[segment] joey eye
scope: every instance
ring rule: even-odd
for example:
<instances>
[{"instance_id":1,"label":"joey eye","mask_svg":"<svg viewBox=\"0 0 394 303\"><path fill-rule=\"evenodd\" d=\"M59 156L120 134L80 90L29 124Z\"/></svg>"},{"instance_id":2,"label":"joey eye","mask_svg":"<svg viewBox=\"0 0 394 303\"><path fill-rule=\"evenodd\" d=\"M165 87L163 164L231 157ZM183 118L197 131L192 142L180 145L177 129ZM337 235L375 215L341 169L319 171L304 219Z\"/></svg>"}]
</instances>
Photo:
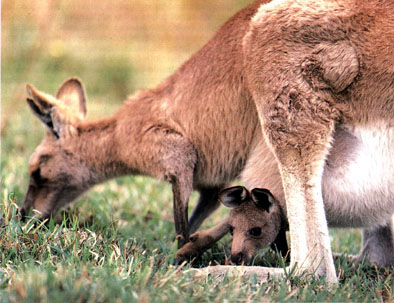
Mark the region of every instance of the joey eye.
<instances>
[{"instance_id":1,"label":"joey eye","mask_svg":"<svg viewBox=\"0 0 394 303\"><path fill-rule=\"evenodd\" d=\"M232 236L233 234L234 229L233 226L230 226L229 228L229 232Z\"/></svg>"},{"instance_id":2,"label":"joey eye","mask_svg":"<svg viewBox=\"0 0 394 303\"><path fill-rule=\"evenodd\" d=\"M249 230L249 234L253 237L257 237L261 236L261 229L260 227L256 227L254 228L253 228Z\"/></svg>"}]
</instances>

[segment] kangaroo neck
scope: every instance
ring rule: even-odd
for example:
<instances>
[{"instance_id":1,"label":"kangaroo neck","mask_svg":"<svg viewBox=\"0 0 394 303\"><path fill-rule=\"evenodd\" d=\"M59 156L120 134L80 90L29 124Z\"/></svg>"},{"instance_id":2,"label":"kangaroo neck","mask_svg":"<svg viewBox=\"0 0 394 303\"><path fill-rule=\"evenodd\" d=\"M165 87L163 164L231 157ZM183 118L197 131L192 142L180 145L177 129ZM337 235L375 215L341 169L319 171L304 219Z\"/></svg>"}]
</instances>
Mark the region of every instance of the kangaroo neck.
<instances>
[{"instance_id":1,"label":"kangaroo neck","mask_svg":"<svg viewBox=\"0 0 394 303\"><path fill-rule=\"evenodd\" d=\"M100 183L109 179L126 175L147 174L151 174L145 168L147 162L152 148L151 143L147 138L151 129L158 126L162 126L163 121L168 122L167 117L163 117L163 114L160 109L160 102L159 98L155 98L147 92L149 97L139 97L125 103L114 115L96 120L86 121L82 121L78 128L78 139L68 143L73 146L74 153L80 156L82 162L86 163L92 172L92 183Z\"/></svg>"},{"instance_id":2,"label":"kangaroo neck","mask_svg":"<svg viewBox=\"0 0 394 303\"><path fill-rule=\"evenodd\" d=\"M117 132L118 123L116 115L90 121L82 121L77 128L78 132L75 138L63 141L64 148L70 151L74 156L79 157L82 165L86 165L90 172L90 182L92 185L100 183L109 179L125 175L130 173L130 168L123 164L119 155L120 149L120 143L118 139Z\"/></svg>"}]
</instances>

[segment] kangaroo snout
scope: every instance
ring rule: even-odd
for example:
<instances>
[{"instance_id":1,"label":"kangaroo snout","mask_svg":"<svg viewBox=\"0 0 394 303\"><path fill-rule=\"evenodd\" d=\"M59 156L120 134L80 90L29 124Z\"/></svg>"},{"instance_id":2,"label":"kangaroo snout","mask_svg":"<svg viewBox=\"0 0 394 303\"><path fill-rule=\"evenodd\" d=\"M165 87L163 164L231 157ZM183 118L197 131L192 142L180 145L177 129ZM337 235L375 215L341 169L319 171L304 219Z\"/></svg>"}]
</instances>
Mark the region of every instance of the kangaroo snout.
<instances>
[{"instance_id":1,"label":"kangaroo snout","mask_svg":"<svg viewBox=\"0 0 394 303\"><path fill-rule=\"evenodd\" d=\"M21 208L18 213L19 217L22 222L25 222L26 221L26 217L27 213L24 208Z\"/></svg>"},{"instance_id":2,"label":"kangaroo snout","mask_svg":"<svg viewBox=\"0 0 394 303\"><path fill-rule=\"evenodd\" d=\"M240 252L232 253L231 256L231 262L238 265L243 263L247 263L247 260L245 260L245 256L243 252L242 251Z\"/></svg>"},{"instance_id":3,"label":"kangaroo snout","mask_svg":"<svg viewBox=\"0 0 394 303\"><path fill-rule=\"evenodd\" d=\"M240 234L233 235L233 240L231 252L231 262L238 265L243 264L248 264L252 259L257 250L256 248L255 241L251 241L247 239L246 240L244 236L241 232Z\"/></svg>"}]
</instances>

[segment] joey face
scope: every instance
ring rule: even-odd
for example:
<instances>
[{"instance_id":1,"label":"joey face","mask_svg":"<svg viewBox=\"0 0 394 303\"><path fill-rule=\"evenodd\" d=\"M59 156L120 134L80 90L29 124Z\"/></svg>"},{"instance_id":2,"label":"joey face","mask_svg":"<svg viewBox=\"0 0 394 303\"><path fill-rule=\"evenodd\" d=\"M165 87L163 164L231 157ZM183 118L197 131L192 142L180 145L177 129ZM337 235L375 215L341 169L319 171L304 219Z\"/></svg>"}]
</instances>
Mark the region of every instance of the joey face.
<instances>
[{"instance_id":1,"label":"joey face","mask_svg":"<svg viewBox=\"0 0 394 303\"><path fill-rule=\"evenodd\" d=\"M255 189L250 192L245 188L239 186L224 190L220 195L221 202L226 206L232 208L229 217L229 230L233 237L231 255L231 261L236 264L247 263L251 260L254 254L260 249L270 246L276 238L281 228L281 214L279 205L270 192L264 189Z\"/></svg>"},{"instance_id":2,"label":"joey face","mask_svg":"<svg viewBox=\"0 0 394 303\"><path fill-rule=\"evenodd\" d=\"M89 180L89 172L86 165L73 150L73 139L69 131L72 127L71 120L81 119L86 112L84 105L84 93L81 83L76 79L71 79L62 84L59 90L56 98L51 97L36 90L31 86L27 86L29 95L28 102L35 115L47 126L49 130L47 134L31 156L29 163L29 170L30 180L27 192L21 211L22 219L26 216L31 208L35 209L41 218L45 218L54 213L63 206L72 201L88 188ZM67 113L67 111L75 113L72 115Z\"/></svg>"}]
</instances>

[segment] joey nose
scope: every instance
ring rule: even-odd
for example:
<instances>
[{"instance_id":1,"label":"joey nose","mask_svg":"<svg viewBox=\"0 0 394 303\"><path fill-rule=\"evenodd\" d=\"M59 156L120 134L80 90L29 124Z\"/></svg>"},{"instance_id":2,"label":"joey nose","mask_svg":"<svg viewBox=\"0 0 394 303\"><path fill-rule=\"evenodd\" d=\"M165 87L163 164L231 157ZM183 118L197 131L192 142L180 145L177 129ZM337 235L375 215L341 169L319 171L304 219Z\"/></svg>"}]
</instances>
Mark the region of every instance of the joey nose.
<instances>
[{"instance_id":1,"label":"joey nose","mask_svg":"<svg viewBox=\"0 0 394 303\"><path fill-rule=\"evenodd\" d=\"M241 264L244 260L244 254L241 252L234 254L231 255L231 262L237 264Z\"/></svg>"}]
</instances>

